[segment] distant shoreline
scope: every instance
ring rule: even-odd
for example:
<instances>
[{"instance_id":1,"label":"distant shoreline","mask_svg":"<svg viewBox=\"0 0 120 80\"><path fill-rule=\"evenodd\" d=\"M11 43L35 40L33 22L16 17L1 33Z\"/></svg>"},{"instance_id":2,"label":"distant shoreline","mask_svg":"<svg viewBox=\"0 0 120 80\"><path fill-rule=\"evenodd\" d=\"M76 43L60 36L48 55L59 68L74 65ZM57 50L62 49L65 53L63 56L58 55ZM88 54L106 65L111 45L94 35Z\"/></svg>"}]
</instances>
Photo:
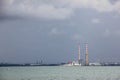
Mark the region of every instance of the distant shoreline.
<instances>
[{"instance_id":1,"label":"distant shoreline","mask_svg":"<svg viewBox=\"0 0 120 80\"><path fill-rule=\"evenodd\" d=\"M35 65L27 64L0 64L0 67L23 67L28 66L26 67L31 66L60 66L60 64L33 64Z\"/></svg>"},{"instance_id":2,"label":"distant shoreline","mask_svg":"<svg viewBox=\"0 0 120 80\"><path fill-rule=\"evenodd\" d=\"M0 67L28 67L41 66L64 66L64 64L0 64ZM120 66L120 65L116 65L111 64L107 65L99 65L102 66ZM81 65L84 66L86 65ZM96 65L91 65L94 66ZM90 64L89 66L91 66Z\"/></svg>"}]
</instances>

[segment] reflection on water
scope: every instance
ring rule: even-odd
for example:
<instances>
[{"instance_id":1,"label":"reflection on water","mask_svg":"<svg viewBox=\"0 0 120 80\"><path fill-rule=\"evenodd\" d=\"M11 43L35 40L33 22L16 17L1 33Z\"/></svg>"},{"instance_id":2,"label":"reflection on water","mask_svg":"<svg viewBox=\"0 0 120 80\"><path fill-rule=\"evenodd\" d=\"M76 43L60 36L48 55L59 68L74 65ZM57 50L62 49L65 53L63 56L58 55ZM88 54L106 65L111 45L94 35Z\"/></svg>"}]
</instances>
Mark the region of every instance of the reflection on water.
<instances>
[{"instance_id":1,"label":"reflection on water","mask_svg":"<svg viewBox=\"0 0 120 80\"><path fill-rule=\"evenodd\" d=\"M0 70L0 80L120 80L120 67L85 67L81 66L83 67L75 66L69 67L57 66L51 67L47 66L45 67L1 67Z\"/></svg>"}]
</instances>

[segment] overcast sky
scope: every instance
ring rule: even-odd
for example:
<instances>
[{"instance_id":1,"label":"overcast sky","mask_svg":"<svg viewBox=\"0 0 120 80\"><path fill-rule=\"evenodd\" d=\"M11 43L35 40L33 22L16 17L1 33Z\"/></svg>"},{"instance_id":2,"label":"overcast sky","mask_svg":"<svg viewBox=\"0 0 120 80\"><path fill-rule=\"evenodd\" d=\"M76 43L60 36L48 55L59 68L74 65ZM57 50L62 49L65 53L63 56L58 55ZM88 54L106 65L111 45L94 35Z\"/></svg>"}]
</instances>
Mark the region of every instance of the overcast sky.
<instances>
[{"instance_id":1,"label":"overcast sky","mask_svg":"<svg viewBox=\"0 0 120 80\"><path fill-rule=\"evenodd\" d=\"M120 62L120 0L0 0L0 62L24 63L31 62L35 62L38 60L43 60L44 63L56 63L65 62L73 60L77 60L77 56L78 48L77 50L78 43L80 43L81 51L81 58L84 59L85 57L85 43L88 42L89 52L89 61L92 62L100 61L103 62Z\"/></svg>"}]
</instances>

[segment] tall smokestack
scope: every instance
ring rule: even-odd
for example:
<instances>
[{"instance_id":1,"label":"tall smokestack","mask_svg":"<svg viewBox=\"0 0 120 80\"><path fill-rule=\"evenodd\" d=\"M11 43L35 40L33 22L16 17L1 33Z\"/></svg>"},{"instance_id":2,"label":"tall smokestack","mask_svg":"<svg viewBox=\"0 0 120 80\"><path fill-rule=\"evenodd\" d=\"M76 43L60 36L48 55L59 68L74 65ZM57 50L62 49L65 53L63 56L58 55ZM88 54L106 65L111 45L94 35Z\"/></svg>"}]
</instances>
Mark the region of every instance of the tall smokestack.
<instances>
[{"instance_id":1,"label":"tall smokestack","mask_svg":"<svg viewBox=\"0 0 120 80\"><path fill-rule=\"evenodd\" d=\"M85 58L85 65L88 66L89 65L88 56L88 43L84 44L86 45L86 49Z\"/></svg>"},{"instance_id":2,"label":"tall smokestack","mask_svg":"<svg viewBox=\"0 0 120 80\"><path fill-rule=\"evenodd\" d=\"M78 45L78 61L80 65L80 45Z\"/></svg>"}]
</instances>

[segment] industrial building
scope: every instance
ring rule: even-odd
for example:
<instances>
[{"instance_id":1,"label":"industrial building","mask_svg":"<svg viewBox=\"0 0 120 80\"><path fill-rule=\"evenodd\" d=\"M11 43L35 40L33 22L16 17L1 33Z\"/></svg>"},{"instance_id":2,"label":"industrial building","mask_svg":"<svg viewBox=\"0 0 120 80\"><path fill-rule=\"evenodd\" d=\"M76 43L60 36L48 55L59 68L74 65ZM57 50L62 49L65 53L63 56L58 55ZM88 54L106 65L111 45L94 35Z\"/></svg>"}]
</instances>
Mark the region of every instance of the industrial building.
<instances>
[{"instance_id":1,"label":"industrial building","mask_svg":"<svg viewBox=\"0 0 120 80\"><path fill-rule=\"evenodd\" d=\"M81 54L80 51L81 53L80 47L80 43L78 46L78 59L75 61L68 62L67 64L64 64L64 66L79 66L83 65L88 66L89 65L88 54L88 43L85 43L85 63L82 64L81 58Z\"/></svg>"}]
</instances>

